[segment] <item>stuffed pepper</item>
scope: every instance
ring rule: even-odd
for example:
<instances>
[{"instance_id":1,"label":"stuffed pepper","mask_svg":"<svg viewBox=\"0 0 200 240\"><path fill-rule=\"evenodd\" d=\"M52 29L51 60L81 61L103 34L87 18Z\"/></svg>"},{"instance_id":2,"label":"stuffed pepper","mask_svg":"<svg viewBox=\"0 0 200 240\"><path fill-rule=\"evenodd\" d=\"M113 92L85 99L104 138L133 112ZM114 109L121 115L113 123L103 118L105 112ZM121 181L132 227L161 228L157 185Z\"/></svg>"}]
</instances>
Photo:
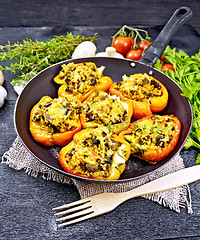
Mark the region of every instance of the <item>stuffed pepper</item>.
<instances>
[{"instance_id":1,"label":"stuffed pepper","mask_svg":"<svg viewBox=\"0 0 200 240\"><path fill-rule=\"evenodd\" d=\"M146 74L134 74L129 77L125 75L122 78L122 82L118 83L113 83L109 90L110 94L118 96L122 98L127 98L132 100L133 108L133 117L137 119L162 111L166 107L168 103L168 92L164 85L160 82L154 78Z\"/></svg>"},{"instance_id":2,"label":"stuffed pepper","mask_svg":"<svg viewBox=\"0 0 200 240\"><path fill-rule=\"evenodd\" d=\"M66 98L60 97L52 99L52 98L48 96L44 96L32 109L30 115L30 131L34 139L39 142L46 146L60 145L63 146L69 143L73 137L75 133L81 130L81 125L79 116L80 106L80 101L78 100L71 102Z\"/></svg>"},{"instance_id":3,"label":"stuffed pepper","mask_svg":"<svg viewBox=\"0 0 200 240\"><path fill-rule=\"evenodd\" d=\"M111 78L107 76L103 76L103 72L105 68L106 67L102 66L98 69L94 62L76 63L70 62L72 63L64 64L62 65L62 69L58 75L53 79L56 83L61 85L58 90L58 95L64 97L68 96L69 95L74 95L80 99L80 101L84 101L92 92L100 90L103 91L107 91L112 83L113 83Z\"/></svg>"},{"instance_id":4,"label":"stuffed pepper","mask_svg":"<svg viewBox=\"0 0 200 240\"><path fill-rule=\"evenodd\" d=\"M151 163L155 163L165 158L172 152L176 145L178 141L181 130L181 124L177 117L170 115L163 115L165 116L157 115L151 115L153 116L148 116L138 120L134 122L130 125L128 129L120 133L119 136L124 137L124 139L130 143L131 149L131 154L144 160Z\"/></svg>"},{"instance_id":5,"label":"stuffed pepper","mask_svg":"<svg viewBox=\"0 0 200 240\"><path fill-rule=\"evenodd\" d=\"M126 166L126 162L130 155L130 145L123 138L116 135L106 127L100 127L93 129L85 129L75 134L73 140L69 144L62 148L59 154L59 161L63 169L67 172L71 174L86 178L96 179L101 180L117 180L124 171Z\"/></svg>"},{"instance_id":6,"label":"stuffed pepper","mask_svg":"<svg viewBox=\"0 0 200 240\"><path fill-rule=\"evenodd\" d=\"M120 100L120 98L116 96L111 96L111 95L107 93L102 91L98 91L91 94L84 102L81 107L80 117L81 123L83 128L92 128L102 126L106 126L110 128L113 132L117 134L123 130L127 129L130 123L133 112L132 102L129 100Z\"/></svg>"}]
</instances>

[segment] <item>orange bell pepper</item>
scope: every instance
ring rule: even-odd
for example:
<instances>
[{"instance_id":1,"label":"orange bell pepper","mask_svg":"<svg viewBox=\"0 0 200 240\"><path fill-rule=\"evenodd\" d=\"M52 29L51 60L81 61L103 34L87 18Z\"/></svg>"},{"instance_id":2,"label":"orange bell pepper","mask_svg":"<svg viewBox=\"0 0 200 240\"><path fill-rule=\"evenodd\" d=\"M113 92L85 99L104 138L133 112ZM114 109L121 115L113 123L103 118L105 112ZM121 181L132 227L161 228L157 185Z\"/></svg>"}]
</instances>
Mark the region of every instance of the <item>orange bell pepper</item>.
<instances>
[{"instance_id":1,"label":"orange bell pepper","mask_svg":"<svg viewBox=\"0 0 200 240\"><path fill-rule=\"evenodd\" d=\"M123 130L127 129L130 123L133 112L132 102L129 100L120 100L120 98L115 96L112 96L107 93L102 91L98 91L91 94L83 103L81 108L80 117L82 128L92 128L102 126L106 126L110 128L113 132L117 134Z\"/></svg>"},{"instance_id":2,"label":"orange bell pepper","mask_svg":"<svg viewBox=\"0 0 200 240\"><path fill-rule=\"evenodd\" d=\"M65 171L69 173L80 177L93 179L104 180L117 180L124 171L126 166L126 162L130 155L130 146L123 138L116 135L111 132L108 128L104 127L100 127L93 129L85 129L75 134L73 140L69 144L62 148L59 154L59 160L60 164Z\"/></svg>"},{"instance_id":3,"label":"orange bell pepper","mask_svg":"<svg viewBox=\"0 0 200 240\"><path fill-rule=\"evenodd\" d=\"M168 92L165 86L160 82L151 76L144 74L135 74L128 77L123 75L123 81L120 83L114 83L110 86L109 91L111 95L117 95L122 99L127 98L132 100L133 104L133 117L137 119L162 111L166 107L168 103Z\"/></svg>"},{"instance_id":4,"label":"orange bell pepper","mask_svg":"<svg viewBox=\"0 0 200 240\"><path fill-rule=\"evenodd\" d=\"M79 101L70 103L67 99L61 97L53 99L48 96L44 96L32 109L30 115L29 128L32 135L35 140L41 143L46 146L51 146L58 145L63 146L69 143L73 137L74 134L81 130L81 123L79 117L79 110L76 109L76 105L78 107L80 103Z\"/></svg>"},{"instance_id":5,"label":"orange bell pepper","mask_svg":"<svg viewBox=\"0 0 200 240\"><path fill-rule=\"evenodd\" d=\"M181 123L178 118L172 115L163 115L165 116L157 115L153 115L151 116L147 116L132 123L127 130L121 132L119 135L129 142L131 147L131 154L144 160L151 163L155 163L165 158L172 152L176 145L178 141L181 130Z\"/></svg>"},{"instance_id":6,"label":"orange bell pepper","mask_svg":"<svg viewBox=\"0 0 200 240\"><path fill-rule=\"evenodd\" d=\"M97 68L95 64L96 63L91 62L79 63L74 64L73 62L66 64L62 65L62 71L53 79L56 83L61 85L58 90L58 96L66 97L70 95L75 95L82 103L92 92L97 91L108 91L109 88L113 82L111 78L107 76L103 76L103 71L105 67L101 66L103 67Z\"/></svg>"}]
</instances>

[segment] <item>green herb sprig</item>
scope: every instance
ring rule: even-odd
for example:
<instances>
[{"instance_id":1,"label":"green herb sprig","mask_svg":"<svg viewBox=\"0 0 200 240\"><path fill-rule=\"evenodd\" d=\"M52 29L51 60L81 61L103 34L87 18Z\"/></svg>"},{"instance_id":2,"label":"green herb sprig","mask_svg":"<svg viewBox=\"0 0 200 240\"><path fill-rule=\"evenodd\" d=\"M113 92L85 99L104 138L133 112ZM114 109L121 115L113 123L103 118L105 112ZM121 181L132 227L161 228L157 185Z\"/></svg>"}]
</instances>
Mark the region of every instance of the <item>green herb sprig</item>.
<instances>
[{"instance_id":1,"label":"green herb sprig","mask_svg":"<svg viewBox=\"0 0 200 240\"><path fill-rule=\"evenodd\" d=\"M0 66L1 71L10 71L15 74L15 78L11 82L12 85L18 85L25 84L42 70L51 65L64 60L70 59L75 49L81 42L85 41L89 41L94 42L98 39L96 33L93 37L77 36L71 33L67 33L66 36L62 35L58 36L54 36L54 38L50 39L45 42L36 40L34 41L30 39L23 40L21 43L17 42L13 44L8 43L5 47L0 45L0 60L3 61L13 60L8 66L4 67Z\"/></svg>"},{"instance_id":2,"label":"green herb sprig","mask_svg":"<svg viewBox=\"0 0 200 240\"><path fill-rule=\"evenodd\" d=\"M165 73L174 80L181 88L183 93L182 95L188 98L191 104L193 112L193 123L191 133L184 146L187 149L191 147L194 147L200 150L200 49L198 53L191 56L181 50L178 52L176 52L176 48L171 49L168 45L163 54L166 61L172 64L175 70L175 71L170 70ZM164 71L161 69L162 63L158 60L154 67L158 69ZM200 164L200 154L199 152L196 161L196 163Z\"/></svg>"}]
</instances>

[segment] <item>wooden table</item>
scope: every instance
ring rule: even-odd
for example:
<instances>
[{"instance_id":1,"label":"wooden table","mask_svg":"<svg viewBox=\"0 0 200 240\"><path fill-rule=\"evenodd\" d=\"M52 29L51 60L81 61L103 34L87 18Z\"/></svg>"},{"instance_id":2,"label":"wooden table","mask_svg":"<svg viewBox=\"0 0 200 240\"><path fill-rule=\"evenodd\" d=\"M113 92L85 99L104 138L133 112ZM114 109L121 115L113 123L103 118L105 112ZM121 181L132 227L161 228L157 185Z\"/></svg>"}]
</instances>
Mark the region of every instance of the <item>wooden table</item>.
<instances>
[{"instance_id":1,"label":"wooden table","mask_svg":"<svg viewBox=\"0 0 200 240\"><path fill-rule=\"evenodd\" d=\"M190 215L184 207L179 214L158 204L143 198L132 199L119 206L115 211L65 228L58 229L51 208L66 202L76 201L80 198L77 190L74 186L47 181L40 176L36 179L27 175L24 171L16 171L4 164L0 164L0 210L1 214L0 229L0 240L13 240L60 239L95 239L99 240L112 239L200 239L200 181L190 184L193 209L194 213ZM196 31L200 31L200 20L199 16L200 2L196 1L181 2L177 1L151 1L111 1L51 1L37 1L1 1L0 16L0 44L6 44L7 40L13 42L28 38L36 39L44 41L56 34L61 34L67 31L71 31L75 33L91 35L97 31L101 34L97 46L100 51L110 44L110 37L122 24L148 26L154 38L156 33L154 26L164 24L176 8L182 5L190 6L195 14L187 27L182 30L189 28L193 34L199 35ZM14 76L6 71L4 85L8 92L8 97L0 111L0 157L7 151L16 137L13 120L14 109L17 96L10 83ZM180 151L186 166L195 165L195 159L198 152L194 149ZM172 46L179 43L178 33L172 42ZM189 51L194 52L200 47L191 45ZM185 35L189 38L187 31Z\"/></svg>"}]
</instances>

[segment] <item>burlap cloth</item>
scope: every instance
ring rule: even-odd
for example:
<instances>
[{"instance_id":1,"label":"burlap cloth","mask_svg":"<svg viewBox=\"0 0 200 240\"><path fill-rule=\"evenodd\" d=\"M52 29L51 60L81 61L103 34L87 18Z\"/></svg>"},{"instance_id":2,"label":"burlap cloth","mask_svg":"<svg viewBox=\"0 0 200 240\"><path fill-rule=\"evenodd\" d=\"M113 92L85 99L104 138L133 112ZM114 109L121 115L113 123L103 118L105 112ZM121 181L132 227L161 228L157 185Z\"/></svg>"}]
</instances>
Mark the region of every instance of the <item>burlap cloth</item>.
<instances>
[{"instance_id":1,"label":"burlap cloth","mask_svg":"<svg viewBox=\"0 0 200 240\"><path fill-rule=\"evenodd\" d=\"M59 182L65 184L74 184L77 188L80 194L81 198L84 198L96 194L104 192L121 192L130 190L150 181L183 168L185 167L182 158L178 155L163 167L160 169L146 176L129 182L109 183L104 184L102 183L87 182L71 178L51 169L39 161L29 153L20 140L21 139L16 138L11 148L6 152L4 154L2 158L2 163L6 164L10 167L16 170L24 170L29 175L36 177L40 174L42 174L43 178L47 180L51 180ZM188 213L192 213L192 209L190 197L190 191L188 186L184 186L179 188L144 196L143 197L158 203L175 211L180 213L180 208L187 207ZM187 200L189 197L189 201Z\"/></svg>"}]
</instances>

